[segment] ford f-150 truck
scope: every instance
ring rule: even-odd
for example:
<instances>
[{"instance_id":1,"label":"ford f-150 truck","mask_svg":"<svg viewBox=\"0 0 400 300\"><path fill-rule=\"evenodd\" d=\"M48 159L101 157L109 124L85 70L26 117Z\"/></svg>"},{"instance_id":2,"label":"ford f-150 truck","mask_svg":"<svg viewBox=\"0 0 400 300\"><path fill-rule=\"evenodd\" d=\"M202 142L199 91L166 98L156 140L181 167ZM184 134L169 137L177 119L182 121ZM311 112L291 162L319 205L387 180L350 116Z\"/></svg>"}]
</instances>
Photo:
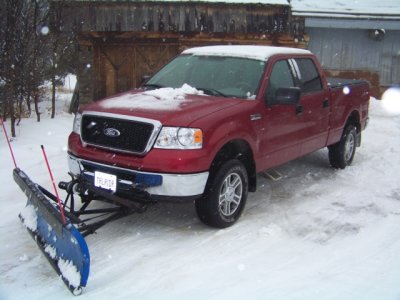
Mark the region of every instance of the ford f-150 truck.
<instances>
[{"instance_id":1,"label":"ford f-150 truck","mask_svg":"<svg viewBox=\"0 0 400 300\"><path fill-rule=\"evenodd\" d=\"M95 187L128 200L148 202L168 200L194 201L197 214L203 222L213 227L222 228L232 225L240 216L244 208L248 193L256 191L257 174L304 155L325 147L329 148L329 162L335 168L344 168L352 163L355 152L361 141L361 132L365 129L368 119L369 85L366 81L327 79L316 57L307 50L281 47L259 46L208 46L185 50L146 82L141 88L116 95L80 108L74 120L73 131L69 136L68 160L71 174L83 177Z\"/></svg>"}]
</instances>

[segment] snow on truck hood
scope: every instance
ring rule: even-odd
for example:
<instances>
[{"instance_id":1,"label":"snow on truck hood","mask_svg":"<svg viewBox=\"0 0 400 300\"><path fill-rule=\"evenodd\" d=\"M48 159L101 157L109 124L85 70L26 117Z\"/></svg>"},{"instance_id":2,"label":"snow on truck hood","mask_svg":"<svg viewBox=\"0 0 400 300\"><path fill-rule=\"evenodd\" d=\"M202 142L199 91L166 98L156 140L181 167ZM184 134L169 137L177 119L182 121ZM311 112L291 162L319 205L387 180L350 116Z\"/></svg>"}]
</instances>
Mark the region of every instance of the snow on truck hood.
<instances>
[{"instance_id":1,"label":"snow on truck hood","mask_svg":"<svg viewBox=\"0 0 400 300\"><path fill-rule=\"evenodd\" d=\"M162 88L154 90L145 91L141 93L137 93L133 94L129 93L120 95L101 101L100 105L104 108L107 109L117 108L133 110L168 111L172 111L179 110L183 102L186 101L186 95L205 95L202 91L196 89L186 84L185 84L180 88Z\"/></svg>"},{"instance_id":2,"label":"snow on truck hood","mask_svg":"<svg viewBox=\"0 0 400 300\"><path fill-rule=\"evenodd\" d=\"M124 93L90 104L84 108L87 111L94 111L115 113L146 118L155 119L163 123L178 123L175 125L188 124L193 121L215 112L240 103L239 99L219 98L203 94L203 91L194 88L186 84L179 88L162 88L154 90L144 91L132 91Z\"/></svg>"}]
</instances>

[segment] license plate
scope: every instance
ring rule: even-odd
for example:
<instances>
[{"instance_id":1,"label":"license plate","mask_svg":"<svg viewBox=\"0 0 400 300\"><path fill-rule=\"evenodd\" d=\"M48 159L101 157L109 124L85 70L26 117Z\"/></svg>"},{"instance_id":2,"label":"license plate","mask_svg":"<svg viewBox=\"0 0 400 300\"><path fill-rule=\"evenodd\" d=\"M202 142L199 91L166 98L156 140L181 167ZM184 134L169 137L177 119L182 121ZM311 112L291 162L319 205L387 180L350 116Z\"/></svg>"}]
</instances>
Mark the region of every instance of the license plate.
<instances>
[{"instance_id":1,"label":"license plate","mask_svg":"<svg viewBox=\"0 0 400 300\"><path fill-rule=\"evenodd\" d=\"M115 192L117 187L117 177L114 175L101 172L95 171L94 184L97 188L98 187L105 189L110 190Z\"/></svg>"}]
</instances>

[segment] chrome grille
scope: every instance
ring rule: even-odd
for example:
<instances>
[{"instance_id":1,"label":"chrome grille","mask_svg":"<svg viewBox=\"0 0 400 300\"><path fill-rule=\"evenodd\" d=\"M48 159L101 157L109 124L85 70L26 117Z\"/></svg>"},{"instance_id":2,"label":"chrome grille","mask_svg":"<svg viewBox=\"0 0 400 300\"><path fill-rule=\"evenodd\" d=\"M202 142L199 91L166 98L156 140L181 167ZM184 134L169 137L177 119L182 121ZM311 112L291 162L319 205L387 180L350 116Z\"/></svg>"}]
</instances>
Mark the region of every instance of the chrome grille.
<instances>
[{"instance_id":1,"label":"chrome grille","mask_svg":"<svg viewBox=\"0 0 400 300\"><path fill-rule=\"evenodd\" d=\"M123 117L112 114L103 113L99 114L83 114L81 124L81 138L84 143L91 145L123 152L129 152L141 154L145 153L154 138L159 129L158 122L150 120L146 123L146 119Z\"/></svg>"}]
</instances>

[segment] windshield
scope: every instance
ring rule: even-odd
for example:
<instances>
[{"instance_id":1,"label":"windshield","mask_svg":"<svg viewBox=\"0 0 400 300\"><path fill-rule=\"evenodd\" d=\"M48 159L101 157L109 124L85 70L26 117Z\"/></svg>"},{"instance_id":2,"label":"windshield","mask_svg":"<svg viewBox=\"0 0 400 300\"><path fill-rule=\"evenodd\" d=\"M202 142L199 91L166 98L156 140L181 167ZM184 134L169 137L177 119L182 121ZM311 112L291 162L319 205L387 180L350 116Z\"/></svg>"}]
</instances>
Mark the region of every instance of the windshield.
<instances>
[{"instance_id":1,"label":"windshield","mask_svg":"<svg viewBox=\"0 0 400 300\"><path fill-rule=\"evenodd\" d=\"M173 60L152 77L144 86L146 89L165 87L180 88L183 84L187 84L207 94L218 96L243 98L248 99L254 99L258 89L259 83L265 67L265 62L257 60L244 58L215 56L180 55Z\"/></svg>"}]
</instances>

